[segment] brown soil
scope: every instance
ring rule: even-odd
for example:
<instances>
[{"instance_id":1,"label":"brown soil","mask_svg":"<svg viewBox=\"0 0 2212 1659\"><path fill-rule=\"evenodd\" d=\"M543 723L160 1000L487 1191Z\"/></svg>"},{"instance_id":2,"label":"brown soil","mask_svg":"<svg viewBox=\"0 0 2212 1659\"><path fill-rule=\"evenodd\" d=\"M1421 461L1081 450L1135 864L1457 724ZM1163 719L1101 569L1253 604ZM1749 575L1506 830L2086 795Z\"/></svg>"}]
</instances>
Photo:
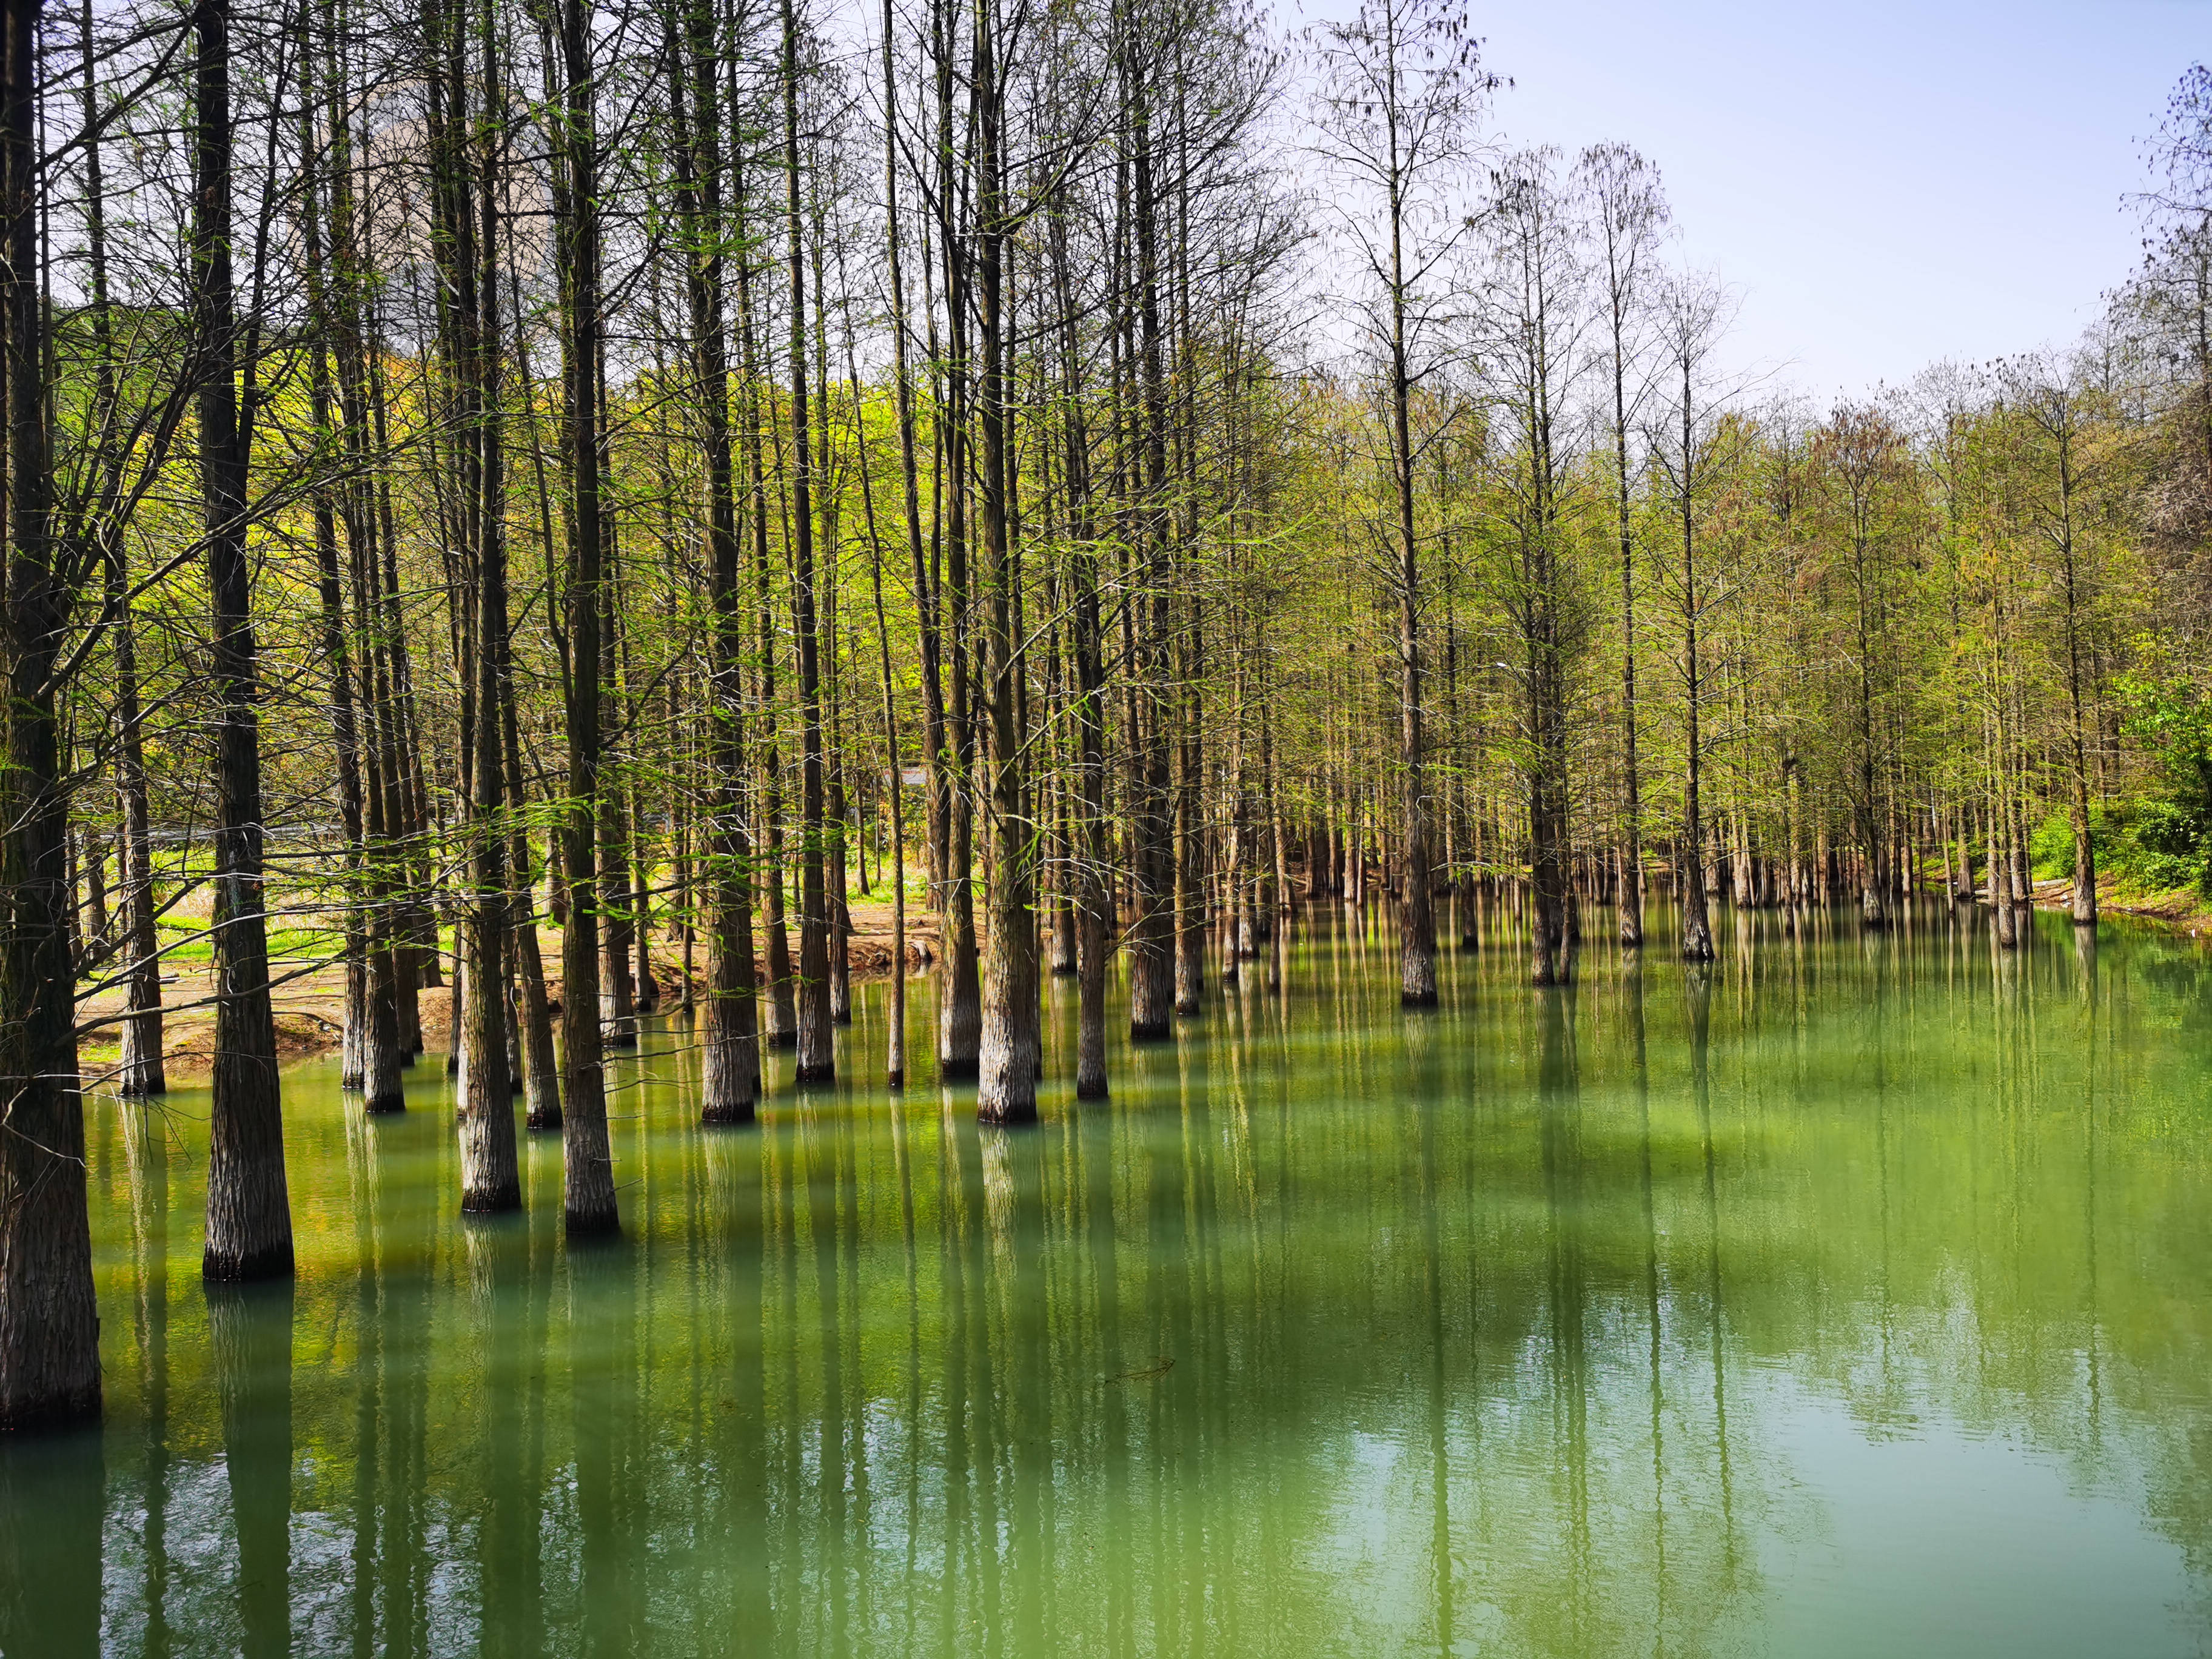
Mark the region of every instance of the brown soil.
<instances>
[{"instance_id":1,"label":"brown soil","mask_svg":"<svg viewBox=\"0 0 2212 1659\"><path fill-rule=\"evenodd\" d=\"M2107 878L2098 883L2098 905L2100 916L2127 916L2154 922L2195 935L2201 930L2212 930L2212 908L2195 889L2185 888L2160 893L2125 892ZM2038 908L2071 911L2075 885L2070 879L2060 878L2035 882L2032 895Z\"/></svg>"},{"instance_id":2,"label":"brown soil","mask_svg":"<svg viewBox=\"0 0 2212 1659\"><path fill-rule=\"evenodd\" d=\"M272 966L278 981L272 989L279 1060L289 1065L334 1050L342 1038L344 979L342 965L278 958ZM204 1080L212 1066L214 1016L210 963L178 962L164 972L164 1054L171 1083L188 1085ZM848 944L849 969L855 981L889 977L891 963L891 921L889 902L858 902L850 906L853 930ZM662 935L657 936L652 958L664 1010L684 999L681 945ZM111 1022L87 1032L80 1043L82 1073L89 1081L118 1060L119 1028ZM428 1047L442 1051L450 1022L450 992L440 987L420 992L421 1018ZM909 971L931 961L938 938L935 917L910 909L907 923ZM79 1004L78 1022L112 1021L124 1011L125 996L118 985ZM560 961L561 934L558 929L540 927L540 951L550 968ZM549 981L548 991L557 1007L562 988L557 978ZM694 966L703 972L702 954Z\"/></svg>"}]
</instances>

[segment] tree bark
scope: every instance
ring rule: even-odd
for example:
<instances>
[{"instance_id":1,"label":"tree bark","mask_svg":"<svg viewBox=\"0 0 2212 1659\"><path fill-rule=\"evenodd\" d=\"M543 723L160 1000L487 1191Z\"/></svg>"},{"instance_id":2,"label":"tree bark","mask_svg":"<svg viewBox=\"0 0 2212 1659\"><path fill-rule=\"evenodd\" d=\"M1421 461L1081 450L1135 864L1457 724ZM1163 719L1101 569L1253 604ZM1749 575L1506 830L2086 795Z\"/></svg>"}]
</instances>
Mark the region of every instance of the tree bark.
<instances>
[{"instance_id":1,"label":"tree bark","mask_svg":"<svg viewBox=\"0 0 2212 1659\"><path fill-rule=\"evenodd\" d=\"M247 442L239 420L231 252L230 15L228 0L201 0L195 9L193 264L196 283L196 342L202 361L198 415L208 581L213 610L212 661L216 711L216 872L213 926L216 1003L204 1273L209 1279L236 1281L290 1276L294 1265L266 937L258 664L246 546Z\"/></svg>"},{"instance_id":2,"label":"tree bark","mask_svg":"<svg viewBox=\"0 0 2212 1659\"><path fill-rule=\"evenodd\" d=\"M563 88L560 187L556 204L562 280L568 461L571 494L568 667L568 794L565 874L569 884L569 917L563 938L563 1102L564 1220L571 1238L613 1234L620 1227L607 1124L599 1003L597 810L602 791L600 714L604 667L600 627L603 532L597 370L600 339L594 68L586 0L563 0L559 11Z\"/></svg>"},{"instance_id":3,"label":"tree bark","mask_svg":"<svg viewBox=\"0 0 2212 1659\"><path fill-rule=\"evenodd\" d=\"M800 935L796 1077L800 1083L829 1082L836 1076L829 981L829 903L824 884L824 767L816 609L812 437L809 417L805 260L802 233L799 117L799 32L793 0L782 0L781 87L789 304L792 437L793 603L801 722Z\"/></svg>"},{"instance_id":4,"label":"tree bark","mask_svg":"<svg viewBox=\"0 0 2212 1659\"><path fill-rule=\"evenodd\" d=\"M708 899L708 991L702 1058L702 1123L739 1126L754 1121L757 1085L757 1022L750 888L751 841L744 821L744 633L724 309L720 120L717 95L714 13L696 0L685 9L690 98L689 143L679 147L680 190L690 235L687 286L707 497L709 611L707 733L708 819L704 846ZM671 39L671 102L682 114L684 87Z\"/></svg>"},{"instance_id":5,"label":"tree bark","mask_svg":"<svg viewBox=\"0 0 2212 1659\"><path fill-rule=\"evenodd\" d=\"M977 146L977 261L981 363L977 393L985 582L985 703L989 732L988 803L994 854L988 874L989 926L983 969L976 1114L984 1123L1016 1124L1035 1121L1039 1060L1037 951L1033 915L1034 878L1018 697L1025 657L1015 624L1017 574L1008 524L1012 465L1008 442L1004 246L1009 229L1000 148L1003 109L994 34L998 25L989 0L977 7L973 88Z\"/></svg>"},{"instance_id":6,"label":"tree bark","mask_svg":"<svg viewBox=\"0 0 2212 1659\"><path fill-rule=\"evenodd\" d=\"M101 1403L97 1315L88 1215L83 1124L74 1024L74 963L68 945L64 792L53 678L68 622L68 596L52 530L35 104L39 79L39 6L31 0L10 0L0 24L0 322L4 322L9 503L6 604L0 627L9 698L3 710L8 765L0 774L0 1432L53 1427L97 1418Z\"/></svg>"}]
</instances>

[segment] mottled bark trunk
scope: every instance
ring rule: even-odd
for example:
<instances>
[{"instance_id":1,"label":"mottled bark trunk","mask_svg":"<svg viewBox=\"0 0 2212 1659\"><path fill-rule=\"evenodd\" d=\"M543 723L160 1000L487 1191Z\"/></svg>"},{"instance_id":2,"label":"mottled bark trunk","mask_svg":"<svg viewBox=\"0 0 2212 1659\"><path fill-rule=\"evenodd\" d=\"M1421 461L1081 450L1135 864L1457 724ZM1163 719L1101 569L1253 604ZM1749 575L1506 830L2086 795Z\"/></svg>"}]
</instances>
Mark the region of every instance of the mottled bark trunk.
<instances>
[{"instance_id":1,"label":"mottled bark trunk","mask_svg":"<svg viewBox=\"0 0 2212 1659\"><path fill-rule=\"evenodd\" d=\"M1035 1121L1040 1054L1033 851L1019 708L1025 655L1018 634L1017 577L1008 522L1013 482L1006 395L1007 348L1004 298L1005 208L1000 145L1002 108L994 34L997 25L988 3L978 8L975 76L979 211L978 279L981 368L978 389L985 624L983 660L989 752L986 762L993 856L988 872L989 925L982 975L976 1114L984 1123L1016 1124Z\"/></svg>"},{"instance_id":2,"label":"mottled bark trunk","mask_svg":"<svg viewBox=\"0 0 2212 1659\"><path fill-rule=\"evenodd\" d=\"M599 627L602 581L601 448L595 368L600 340L595 89L589 11L583 0L562 0L560 15L563 89L556 214L561 254L568 462L572 499L568 580L568 805L565 872L569 885L569 915L564 941L562 1116L565 1226L571 1237L611 1234L619 1225L607 1122L599 1007L596 811L601 791L600 684L605 670Z\"/></svg>"},{"instance_id":3,"label":"mottled bark trunk","mask_svg":"<svg viewBox=\"0 0 2212 1659\"><path fill-rule=\"evenodd\" d=\"M690 236L687 275L693 366L698 381L701 448L706 483L709 621L708 641L707 817L702 847L708 934L707 995L702 1039L702 1123L734 1127L755 1118L758 1076L751 901L751 842L744 815L744 622L724 307L721 119L715 69L719 56L714 12L696 4L687 11L685 40L690 72L689 143L678 149L683 207ZM672 40L672 102L683 116L684 81L676 68Z\"/></svg>"},{"instance_id":4,"label":"mottled bark trunk","mask_svg":"<svg viewBox=\"0 0 2212 1659\"><path fill-rule=\"evenodd\" d=\"M801 721L800 813L800 935L796 1073L799 1082L829 1082L836 1074L829 981L830 910L824 880L824 762L816 613L812 433L810 418L799 116L799 34L793 0L783 0L781 81L792 423L793 607Z\"/></svg>"},{"instance_id":5,"label":"mottled bark trunk","mask_svg":"<svg viewBox=\"0 0 2212 1659\"><path fill-rule=\"evenodd\" d=\"M213 615L212 665L216 726L216 889L213 916L216 1011L204 1273L210 1279L237 1280L290 1276L293 1255L266 938L258 660L246 553L247 439L240 428L230 251L231 204L230 21L228 0L203 0L195 10L193 254L198 343L203 355L198 416L208 582Z\"/></svg>"},{"instance_id":6,"label":"mottled bark trunk","mask_svg":"<svg viewBox=\"0 0 2212 1659\"><path fill-rule=\"evenodd\" d=\"M122 822L118 848L120 920L126 984L125 1017L122 1024L118 1089L126 1097L141 1097L166 1092L163 1011L149 794L139 702L135 636L119 543L109 554L115 621L113 658L116 733L116 783Z\"/></svg>"},{"instance_id":7,"label":"mottled bark trunk","mask_svg":"<svg viewBox=\"0 0 2212 1659\"><path fill-rule=\"evenodd\" d=\"M68 811L52 678L68 622L68 599L52 540L35 125L40 8L29 0L10 0L0 19L0 304L4 330L9 509L5 608L0 623L8 696L1 713L8 765L0 774L0 1432L61 1425L98 1417L101 1401L96 1305L88 1217L83 1125L74 1024L74 964L67 945L65 841ZM18 1495L0 1528L10 1533L34 1523L29 1505Z\"/></svg>"}]
</instances>

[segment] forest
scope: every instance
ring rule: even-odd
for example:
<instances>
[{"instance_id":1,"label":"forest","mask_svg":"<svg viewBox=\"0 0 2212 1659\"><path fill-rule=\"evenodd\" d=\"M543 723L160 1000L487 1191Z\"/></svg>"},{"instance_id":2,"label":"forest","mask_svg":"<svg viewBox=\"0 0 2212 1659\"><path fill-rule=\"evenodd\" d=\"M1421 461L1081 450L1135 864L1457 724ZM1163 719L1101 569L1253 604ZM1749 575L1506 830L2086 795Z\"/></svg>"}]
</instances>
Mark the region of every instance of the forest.
<instances>
[{"instance_id":1,"label":"forest","mask_svg":"<svg viewBox=\"0 0 2212 1659\"><path fill-rule=\"evenodd\" d=\"M204 1275L219 1282L293 1273L276 993L319 969L343 975L343 1074L368 1114L402 1109L402 1073L445 1058L456 1073L460 1210L518 1207L520 1138L557 1135L568 1237L620 1231L606 1072L654 1009L690 1009L705 1125L744 1126L764 1109L763 1048L792 1049L798 1087L849 1072L967 1085L984 1123L1035 1121L1042 1084L1103 1099L1127 1043L1165 1043L1224 980L1279 986L1286 941L1313 906L1381 907L1395 934L1403 1006L1437 1003L1439 951L1512 948L1534 988L1571 983L1586 934L1697 963L1723 949L1722 911L1840 907L1869 931L1923 899L1984 907L2001 948L2026 940L2027 910L2212 890L2212 665L2202 627L2212 516L2212 71L2190 70L2147 141L2139 266L2121 271L2083 337L1820 405L1729 356L1735 291L1680 257L1658 161L1620 142L1519 149L1495 129L1500 75L1455 0L1380 0L1301 30L1237 0L904 0L835 9L815 0L197 0L6 1L0 121L0 319L4 319L7 750L0 806L0 1429L96 1417L101 1379L85 1167L87 1113L168 1089L167 1021L211 1012ZM853 979L890 967L887 1052L852 1051ZM1046 1049L1037 1009L1048 975L1077 988L1073 1051ZM905 1053L909 968L932 1007L933 1054Z\"/></svg>"}]
</instances>

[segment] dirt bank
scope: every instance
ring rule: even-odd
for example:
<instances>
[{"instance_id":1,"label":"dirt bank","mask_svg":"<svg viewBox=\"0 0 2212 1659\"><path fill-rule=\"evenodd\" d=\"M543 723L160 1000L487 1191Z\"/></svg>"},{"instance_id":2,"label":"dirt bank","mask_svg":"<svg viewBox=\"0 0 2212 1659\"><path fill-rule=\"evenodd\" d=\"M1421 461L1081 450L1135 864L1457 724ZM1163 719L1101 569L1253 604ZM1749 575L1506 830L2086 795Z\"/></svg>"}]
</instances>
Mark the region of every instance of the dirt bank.
<instances>
[{"instance_id":1,"label":"dirt bank","mask_svg":"<svg viewBox=\"0 0 2212 1659\"><path fill-rule=\"evenodd\" d=\"M277 957L272 962L273 998L279 1060L288 1065L335 1050L343 1036L344 975L340 963ZM212 1064L214 1018L211 963L173 962L165 966L163 979L165 1058L171 1084L187 1087L205 1082ZM82 1076L94 1087L118 1059L119 1030L114 1021L124 1009L124 991L115 986L79 1003L80 1027L101 1021L80 1041ZM888 902L860 902L850 906L854 930L848 947L851 972L855 981L888 977L891 964L891 917ZM658 933L651 957L663 1012L685 1000L682 945ZM443 1052L450 1022L450 992L439 987L420 993L421 1014L428 1048ZM908 913L908 951L909 972L926 964L936 950L937 933L934 917ZM539 928L540 956L550 967L561 961L561 930ZM703 951L695 951L693 995L702 994ZM561 987L556 978L548 983L557 1006Z\"/></svg>"},{"instance_id":2,"label":"dirt bank","mask_svg":"<svg viewBox=\"0 0 2212 1659\"><path fill-rule=\"evenodd\" d=\"M2125 916L2154 922L2196 936L2201 932L2212 933L2212 906L2193 887L2148 894L2124 890L2107 878L2098 882L2098 903L2100 917ZM2036 908L2071 913L2075 889L2072 880L2063 878L2035 882L2032 895Z\"/></svg>"}]
</instances>

